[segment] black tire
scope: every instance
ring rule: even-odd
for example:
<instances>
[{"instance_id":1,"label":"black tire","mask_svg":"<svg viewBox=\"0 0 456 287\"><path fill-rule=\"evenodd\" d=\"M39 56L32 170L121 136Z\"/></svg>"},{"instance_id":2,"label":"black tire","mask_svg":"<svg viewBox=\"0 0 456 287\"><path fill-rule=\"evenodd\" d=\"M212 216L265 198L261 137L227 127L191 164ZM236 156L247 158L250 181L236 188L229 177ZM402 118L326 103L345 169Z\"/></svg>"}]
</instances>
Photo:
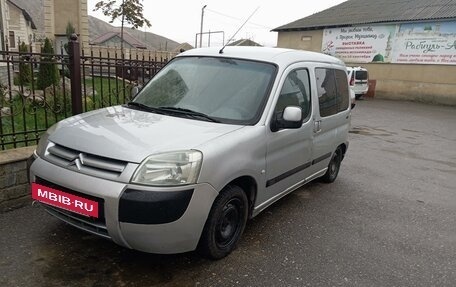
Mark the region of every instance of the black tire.
<instances>
[{"instance_id":1,"label":"black tire","mask_svg":"<svg viewBox=\"0 0 456 287\"><path fill-rule=\"evenodd\" d=\"M355 97L356 100L361 100L363 96L362 94L356 94Z\"/></svg>"},{"instance_id":2,"label":"black tire","mask_svg":"<svg viewBox=\"0 0 456 287\"><path fill-rule=\"evenodd\" d=\"M342 159L342 152L341 148L337 148L333 155L329 164L326 172L321 178L322 181L326 183L331 183L335 181L337 177L339 172Z\"/></svg>"},{"instance_id":3,"label":"black tire","mask_svg":"<svg viewBox=\"0 0 456 287\"><path fill-rule=\"evenodd\" d=\"M244 230L247 221L248 213L248 200L246 195L242 189L235 185L229 185L223 189L214 202L203 230L199 244L199 251L205 256L211 259L220 259L226 256L235 249Z\"/></svg>"}]
</instances>

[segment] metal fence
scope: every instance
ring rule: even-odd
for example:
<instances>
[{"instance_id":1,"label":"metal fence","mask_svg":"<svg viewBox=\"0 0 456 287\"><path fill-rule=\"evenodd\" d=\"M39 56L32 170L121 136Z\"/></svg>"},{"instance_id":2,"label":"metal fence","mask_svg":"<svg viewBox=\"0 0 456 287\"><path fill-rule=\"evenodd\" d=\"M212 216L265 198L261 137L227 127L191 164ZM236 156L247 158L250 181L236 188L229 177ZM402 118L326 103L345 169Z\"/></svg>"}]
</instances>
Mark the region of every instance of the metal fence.
<instances>
[{"instance_id":1,"label":"metal fence","mask_svg":"<svg viewBox=\"0 0 456 287\"><path fill-rule=\"evenodd\" d=\"M168 57L163 57L163 53L146 52L138 53L130 52L128 57L119 51L107 49L81 50L76 38L72 38L68 45L68 53L62 48L59 54L50 54L27 52L0 51L0 150L3 150L37 144L41 134L53 124L69 116L96 109L114 105L123 104L131 100L131 89L135 86L142 86L160 70L173 55L168 53ZM40 71L45 65L56 70L57 75L52 83L46 86L40 78ZM24 69L28 71L24 77ZM26 76L28 72L32 76Z\"/></svg>"}]
</instances>

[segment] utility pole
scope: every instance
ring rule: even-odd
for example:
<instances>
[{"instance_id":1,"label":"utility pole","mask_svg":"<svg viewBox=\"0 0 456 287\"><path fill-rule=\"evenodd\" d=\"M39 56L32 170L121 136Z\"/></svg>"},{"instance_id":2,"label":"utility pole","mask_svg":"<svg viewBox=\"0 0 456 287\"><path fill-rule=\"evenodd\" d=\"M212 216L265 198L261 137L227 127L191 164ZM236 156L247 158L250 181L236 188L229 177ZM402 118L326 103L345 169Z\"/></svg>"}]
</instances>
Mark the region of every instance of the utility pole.
<instances>
[{"instance_id":1,"label":"utility pole","mask_svg":"<svg viewBox=\"0 0 456 287\"><path fill-rule=\"evenodd\" d=\"M1 51L5 51L5 43L6 33L6 27L4 27L3 10L4 12L5 6L4 8L2 4L3 2L4 1L0 1L0 39Z\"/></svg>"},{"instance_id":2,"label":"utility pole","mask_svg":"<svg viewBox=\"0 0 456 287\"><path fill-rule=\"evenodd\" d=\"M122 61L124 57L124 50L123 52L124 44L124 30L125 12L125 0L122 0L122 11L121 28L121 49Z\"/></svg>"},{"instance_id":3,"label":"utility pole","mask_svg":"<svg viewBox=\"0 0 456 287\"><path fill-rule=\"evenodd\" d=\"M200 35L200 41L199 46L201 49L202 45L202 41L203 29L203 22L204 14L204 10L207 6L208 5L204 5L202 8L201 16L201 20Z\"/></svg>"}]
</instances>

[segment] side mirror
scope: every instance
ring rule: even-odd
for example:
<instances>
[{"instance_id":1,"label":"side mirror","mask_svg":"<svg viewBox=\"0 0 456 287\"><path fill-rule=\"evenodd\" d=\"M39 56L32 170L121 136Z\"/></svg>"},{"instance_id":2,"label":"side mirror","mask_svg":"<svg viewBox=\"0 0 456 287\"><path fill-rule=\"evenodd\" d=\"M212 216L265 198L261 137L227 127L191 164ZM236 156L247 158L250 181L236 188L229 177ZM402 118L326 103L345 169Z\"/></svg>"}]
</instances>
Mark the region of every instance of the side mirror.
<instances>
[{"instance_id":1,"label":"side mirror","mask_svg":"<svg viewBox=\"0 0 456 287\"><path fill-rule=\"evenodd\" d=\"M138 86L134 86L131 90L131 97L132 99L136 97L136 96L139 92L139 88Z\"/></svg>"},{"instance_id":2,"label":"side mirror","mask_svg":"<svg viewBox=\"0 0 456 287\"><path fill-rule=\"evenodd\" d=\"M300 107L294 106L289 106L284 109L283 113L279 113L275 115L273 120L271 124L271 132L275 132L281 129L297 129L301 127L302 125L303 118L302 117L302 110Z\"/></svg>"}]
</instances>

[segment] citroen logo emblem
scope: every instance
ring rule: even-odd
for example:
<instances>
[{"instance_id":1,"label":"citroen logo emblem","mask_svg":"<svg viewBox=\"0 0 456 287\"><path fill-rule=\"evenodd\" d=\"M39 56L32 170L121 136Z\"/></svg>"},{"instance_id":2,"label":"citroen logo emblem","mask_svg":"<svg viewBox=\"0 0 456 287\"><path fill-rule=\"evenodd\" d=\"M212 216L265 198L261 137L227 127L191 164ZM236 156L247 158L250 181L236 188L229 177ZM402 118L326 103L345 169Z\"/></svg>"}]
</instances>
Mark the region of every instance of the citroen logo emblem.
<instances>
[{"instance_id":1,"label":"citroen logo emblem","mask_svg":"<svg viewBox=\"0 0 456 287\"><path fill-rule=\"evenodd\" d=\"M81 168L84 163L84 159L85 157L83 153L81 153L69 163L68 166L77 166L75 167L79 170L81 170Z\"/></svg>"}]
</instances>

